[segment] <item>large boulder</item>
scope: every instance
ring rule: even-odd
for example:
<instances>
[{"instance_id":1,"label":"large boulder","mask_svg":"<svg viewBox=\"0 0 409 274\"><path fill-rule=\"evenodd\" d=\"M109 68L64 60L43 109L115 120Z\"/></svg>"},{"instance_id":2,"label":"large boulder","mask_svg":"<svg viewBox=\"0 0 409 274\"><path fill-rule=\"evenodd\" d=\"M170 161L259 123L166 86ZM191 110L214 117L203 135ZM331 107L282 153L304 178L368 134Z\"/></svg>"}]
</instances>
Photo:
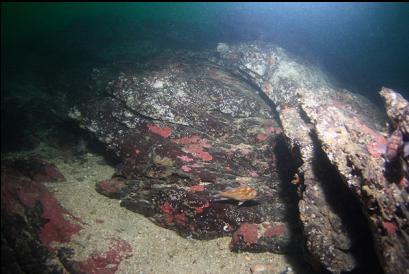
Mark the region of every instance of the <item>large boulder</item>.
<instances>
[{"instance_id":1,"label":"large boulder","mask_svg":"<svg viewBox=\"0 0 409 274\"><path fill-rule=\"evenodd\" d=\"M215 52L182 52L171 57L158 57L145 64L99 68L93 71L91 88L100 96L72 109L70 116L85 130L92 133L120 162L113 177L96 184L97 191L112 198L120 199L123 206L146 216L159 225L175 230L183 236L205 239L232 234L231 249L239 250L284 252L293 250L302 234L306 258L318 269L326 269L333 273L340 273L360 267L363 272L379 272L379 262L386 273L403 273L409 269L407 243L407 154L400 142L408 141L407 130L407 107L393 91L380 93L387 99L389 117L395 112L393 127L395 133L388 137L385 114L364 97L336 87L318 68L302 63L272 44L254 43L231 45L219 43ZM390 155L405 161L385 161Z\"/></svg>"},{"instance_id":2,"label":"large boulder","mask_svg":"<svg viewBox=\"0 0 409 274\"><path fill-rule=\"evenodd\" d=\"M114 177L98 183L97 190L101 193L113 198L120 198L122 206L146 216L159 225L175 230L183 236L205 239L234 234L231 246L232 250L247 250L284 252L294 249L294 243L297 238L297 219L294 204L295 191L291 186L283 184L280 178L277 157L286 157L285 152L279 153L276 146L281 139L281 129L270 106L258 95L258 91L244 81L234 76L223 68L193 54L186 54L154 60L143 70L132 68L106 68L94 70L94 88L102 96L73 109L69 115L78 121L81 127L94 134L121 162L117 167ZM223 192L243 190L242 197L225 197Z\"/></svg>"}]
</instances>

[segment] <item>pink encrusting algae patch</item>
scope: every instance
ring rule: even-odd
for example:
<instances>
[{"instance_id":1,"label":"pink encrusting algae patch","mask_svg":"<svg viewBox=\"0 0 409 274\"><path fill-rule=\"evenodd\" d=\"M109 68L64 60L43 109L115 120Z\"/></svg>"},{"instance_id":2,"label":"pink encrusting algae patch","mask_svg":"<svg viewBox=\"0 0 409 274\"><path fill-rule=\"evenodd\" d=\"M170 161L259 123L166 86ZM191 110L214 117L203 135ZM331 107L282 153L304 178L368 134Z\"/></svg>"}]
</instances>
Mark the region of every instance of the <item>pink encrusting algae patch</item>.
<instances>
[{"instance_id":1,"label":"pink encrusting algae patch","mask_svg":"<svg viewBox=\"0 0 409 274\"><path fill-rule=\"evenodd\" d=\"M386 152L387 144L387 139L381 135L377 135L375 139L377 141L368 144L367 147L368 151L373 157L377 158L379 157Z\"/></svg>"},{"instance_id":2,"label":"pink encrusting algae patch","mask_svg":"<svg viewBox=\"0 0 409 274\"><path fill-rule=\"evenodd\" d=\"M184 149L195 157L200 159L204 161L211 161L214 157L209 153L203 150L203 148L210 148L211 146L206 139L202 139L196 135L191 136L179 138L180 139L174 139L172 140L174 143L184 145ZM187 158L183 156L179 157L181 159L185 161L186 160L190 161L191 158Z\"/></svg>"},{"instance_id":3,"label":"pink encrusting algae patch","mask_svg":"<svg viewBox=\"0 0 409 274\"><path fill-rule=\"evenodd\" d=\"M175 211L175 210L172 206L167 200L165 203L160 206L160 208L163 213L163 217L167 224L173 224L174 220L174 216L173 215Z\"/></svg>"},{"instance_id":4,"label":"pink encrusting algae patch","mask_svg":"<svg viewBox=\"0 0 409 274\"><path fill-rule=\"evenodd\" d=\"M278 127L274 127L270 126L272 127L267 127L265 130L266 133L271 134L279 134L281 133L281 129Z\"/></svg>"},{"instance_id":5,"label":"pink encrusting algae patch","mask_svg":"<svg viewBox=\"0 0 409 274\"><path fill-rule=\"evenodd\" d=\"M163 128L157 126L153 124L148 124L147 126L149 130L151 132L161 136L164 138L165 138L169 137L171 133L171 129L167 127L163 127Z\"/></svg>"},{"instance_id":6,"label":"pink encrusting algae patch","mask_svg":"<svg viewBox=\"0 0 409 274\"><path fill-rule=\"evenodd\" d=\"M175 220L176 224L182 225L183 226L187 226L188 222L188 218L185 213L182 212L180 213L175 214Z\"/></svg>"},{"instance_id":7,"label":"pink encrusting algae patch","mask_svg":"<svg viewBox=\"0 0 409 274\"><path fill-rule=\"evenodd\" d=\"M131 245L127 242L123 240L119 239L112 239L110 247L107 251L93 253L87 260L79 262L75 262L75 264L78 268L80 272L84 273L93 274L112 274L116 273L119 265L123 260L132 256L132 249Z\"/></svg>"},{"instance_id":8,"label":"pink encrusting algae patch","mask_svg":"<svg viewBox=\"0 0 409 274\"><path fill-rule=\"evenodd\" d=\"M241 239L246 245L256 244L259 238L257 224L244 223L240 225L240 226L233 235L233 239L232 239L234 243L238 243Z\"/></svg>"},{"instance_id":9,"label":"pink encrusting algae patch","mask_svg":"<svg viewBox=\"0 0 409 274\"><path fill-rule=\"evenodd\" d=\"M192 170L189 166L183 165L181 168L183 171L188 172Z\"/></svg>"},{"instance_id":10,"label":"pink encrusting algae patch","mask_svg":"<svg viewBox=\"0 0 409 274\"><path fill-rule=\"evenodd\" d=\"M190 162L194 160L194 159L184 155L185 156L177 156L177 158L178 158L185 162Z\"/></svg>"},{"instance_id":11,"label":"pink encrusting algae patch","mask_svg":"<svg viewBox=\"0 0 409 274\"><path fill-rule=\"evenodd\" d=\"M381 144L374 142L376 143L371 143L367 145L368 152L374 157L377 158L379 157L386 152L386 149L387 145L385 144Z\"/></svg>"},{"instance_id":12,"label":"pink encrusting algae patch","mask_svg":"<svg viewBox=\"0 0 409 274\"><path fill-rule=\"evenodd\" d=\"M396 233L397 227L394 223L385 221L383 221L382 224L384 228L388 233L390 235L392 235Z\"/></svg>"},{"instance_id":13,"label":"pink encrusting algae patch","mask_svg":"<svg viewBox=\"0 0 409 274\"><path fill-rule=\"evenodd\" d=\"M194 185L193 187L192 185L189 189L190 192L200 192L205 190L206 189L204 185Z\"/></svg>"},{"instance_id":14,"label":"pink encrusting algae patch","mask_svg":"<svg viewBox=\"0 0 409 274\"><path fill-rule=\"evenodd\" d=\"M378 141L378 138L383 137L382 135L370 128L359 119L356 117L354 117L353 120L355 124L359 129L362 132L366 134L371 136Z\"/></svg>"},{"instance_id":15,"label":"pink encrusting algae patch","mask_svg":"<svg viewBox=\"0 0 409 274\"><path fill-rule=\"evenodd\" d=\"M267 237L273 237L285 235L287 233L287 229L285 225L284 224L280 224L273 226L269 224L263 224L263 226L266 230L265 229L264 236Z\"/></svg>"},{"instance_id":16,"label":"pink encrusting algae patch","mask_svg":"<svg viewBox=\"0 0 409 274\"><path fill-rule=\"evenodd\" d=\"M9 176L9 174L13 175L12 171L8 172L2 168L1 199L1 204L7 213L12 215L17 214L24 216L27 209L31 210L37 207L41 209L41 226L38 233L39 240L51 251L53 251L52 243L56 242L65 243L70 241L72 236L78 233L83 227L75 222L83 223L79 218L72 215L68 211L61 207L58 201L47 189L44 185L36 181L29 180L24 177Z\"/></svg>"},{"instance_id":17,"label":"pink encrusting algae patch","mask_svg":"<svg viewBox=\"0 0 409 274\"><path fill-rule=\"evenodd\" d=\"M268 139L268 138L267 134L259 133L256 137L258 141L264 141Z\"/></svg>"},{"instance_id":18,"label":"pink encrusting algae patch","mask_svg":"<svg viewBox=\"0 0 409 274\"><path fill-rule=\"evenodd\" d=\"M173 143L174 142L178 144L182 144L184 145L188 144L192 144L199 143L201 141L200 137L196 135L191 135L193 136L178 138L180 139L173 139Z\"/></svg>"},{"instance_id":19,"label":"pink encrusting algae patch","mask_svg":"<svg viewBox=\"0 0 409 274\"><path fill-rule=\"evenodd\" d=\"M70 216L74 219L77 219L62 208L60 206L55 198L49 193L45 193L41 199L41 203L43 208L42 218L49 221L42 227L39 235L40 241L50 250L52 250L51 243L56 242L60 242L62 243L70 241L72 235L76 234L83 228L79 225L71 222L67 220L65 216Z\"/></svg>"},{"instance_id":20,"label":"pink encrusting algae patch","mask_svg":"<svg viewBox=\"0 0 409 274\"><path fill-rule=\"evenodd\" d=\"M251 177L259 177L259 174L255 171L251 171L250 174Z\"/></svg>"},{"instance_id":21,"label":"pink encrusting algae patch","mask_svg":"<svg viewBox=\"0 0 409 274\"><path fill-rule=\"evenodd\" d=\"M190 145L185 149L189 152L194 156L203 160L204 161L210 161L214 158L208 152L204 151L203 152L202 146L198 145Z\"/></svg>"}]
</instances>

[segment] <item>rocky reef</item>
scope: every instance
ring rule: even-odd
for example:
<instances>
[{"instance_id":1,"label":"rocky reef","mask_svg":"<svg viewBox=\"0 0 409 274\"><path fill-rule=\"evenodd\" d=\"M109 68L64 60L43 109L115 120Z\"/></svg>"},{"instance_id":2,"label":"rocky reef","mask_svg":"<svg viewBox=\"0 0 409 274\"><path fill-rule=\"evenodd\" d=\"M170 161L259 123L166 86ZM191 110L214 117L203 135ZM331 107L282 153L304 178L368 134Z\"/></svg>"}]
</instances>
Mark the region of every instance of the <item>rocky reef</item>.
<instances>
[{"instance_id":1,"label":"rocky reef","mask_svg":"<svg viewBox=\"0 0 409 274\"><path fill-rule=\"evenodd\" d=\"M282 50L266 45L251 45L245 44L228 47L219 52L221 57L220 63L226 64L238 75L244 77L259 87L270 100L278 107L280 120L290 147L297 149L302 162L296 177L301 177L299 210L307 249L313 260L320 263L327 269L335 273L351 270L357 265L351 248L355 237L347 229L346 210L349 200L357 201L356 208L348 212L363 212L360 218L365 218L369 225L380 262L386 273L406 273L409 265L408 254L408 223L406 215L399 212L408 210L407 196L408 190L401 182L407 180L399 175L400 181L388 181L384 174L385 162L384 157L388 143L386 129L382 127L384 120L381 113L364 98L346 91L335 88L329 82L318 70L304 66L290 59ZM407 103L399 94L384 88L380 94L386 98L387 112L402 133L406 137ZM327 160L339 176L338 180L322 181L316 167L320 163L318 153ZM344 191L350 199L343 200L342 195L330 194L325 189L335 183L344 185ZM330 203L343 203L344 209L336 210Z\"/></svg>"},{"instance_id":2,"label":"rocky reef","mask_svg":"<svg viewBox=\"0 0 409 274\"><path fill-rule=\"evenodd\" d=\"M133 70L123 71L118 75L111 72L113 68L96 71L94 87L99 93L109 95L73 109L70 116L79 121L81 127L94 133L121 161L114 178L97 183L97 190L107 196L121 199L122 206L146 216L159 225L175 230L184 236L205 239L234 234L231 249L283 252L292 248L297 225L296 218L288 218L288 212L295 214L295 208L291 209L291 195L283 195L285 188L279 177L275 149L282 133L272 109L257 95L256 90L245 82L238 79L221 67L206 60L200 60L195 56L187 58L183 54L179 57L164 58L157 69L136 74ZM243 187L250 189L251 196L240 199L221 197L220 193Z\"/></svg>"},{"instance_id":3,"label":"rocky reef","mask_svg":"<svg viewBox=\"0 0 409 274\"><path fill-rule=\"evenodd\" d=\"M162 55L140 64L115 64L93 69L89 86L97 96L71 109L68 116L98 142L119 162L113 177L96 183L96 191L113 199L119 199L123 207L144 215L157 225L174 230L182 236L203 239L232 236L230 247L233 251L266 251L280 253L302 252L316 272L405 273L409 270L408 179L409 104L401 95L384 87L379 94L385 99L386 113L363 96L336 87L318 68L301 62L273 44L261 43L247 43L231 45L219 42L215 51L183 52ZM2 163L2 168L17 170L33 181L42 181L41 173L62 180L56 171L38 159ZM17 214L18 208L8 203L3 194L13 197L18 190L4 187L2 183L2 219ZM81 228L81 222L72 225L72 233ZM64 267L74 267L69 263L64 263ZM26 224L28 230L35 229Z\"/></svg>"}]
</instances>

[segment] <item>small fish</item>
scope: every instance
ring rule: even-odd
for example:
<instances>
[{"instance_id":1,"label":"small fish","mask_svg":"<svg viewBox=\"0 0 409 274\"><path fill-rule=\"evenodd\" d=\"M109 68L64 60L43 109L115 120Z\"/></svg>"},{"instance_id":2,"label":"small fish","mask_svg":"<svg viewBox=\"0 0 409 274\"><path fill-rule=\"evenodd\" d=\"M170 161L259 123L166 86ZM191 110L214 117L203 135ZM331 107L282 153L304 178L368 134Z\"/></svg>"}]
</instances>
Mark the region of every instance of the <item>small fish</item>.
<instances>
[{"instance_id":1,"label":"small fish","mask_svg":"<svg viewBox=\"0 0 409 274\"><path fill-rule=\"evenodd\" d=\"M239 205L240 205L247 201L252 200L257 197L257 191L253 188L246 186L244 187L238 187L229 189L225 191L218 192L215 196L215 197L219 197L223 199L230 199L234 200L239 201Z\"/></svg>"},{"instance_id":2,"label":"small fish","mask_svg":"<svg viewBox=\"0 0 409 274\"><path fill-rule=\"evenodd\" d=\"M398 129L394 131L390 137L388 139L385 156L387 161L391 162L395 160L396 160L399 155L400 150L403 144L403 136L399 128Z\"/></svg>"}]
</instances>

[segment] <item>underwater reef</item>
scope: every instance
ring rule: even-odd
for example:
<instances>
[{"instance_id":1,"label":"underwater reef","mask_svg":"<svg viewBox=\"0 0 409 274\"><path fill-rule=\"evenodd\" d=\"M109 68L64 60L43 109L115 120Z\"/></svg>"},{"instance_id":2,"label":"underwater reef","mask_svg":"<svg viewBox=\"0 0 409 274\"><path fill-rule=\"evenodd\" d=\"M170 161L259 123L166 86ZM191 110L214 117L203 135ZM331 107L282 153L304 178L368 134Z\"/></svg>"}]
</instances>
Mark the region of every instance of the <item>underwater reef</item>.
<instances>
[{"instance_id":1,"label":"underwater reef","mask_svg":"<svg viewBox=\"0 0 409 274\"><path fill-rule=\"evenodd\" d=\"M409 176L408 171L409 103L395 91L384 87L379 93L385 101L386 114L364 97L336 87L318 68L302 63L274 44L257 42L236 44L219 43L214 51L182 51L164 54L142 63L128 64L118 63L93 68L88 86L96 96L72 108L67 114L72 122L97 141L117 163L113 177L96 183L96 191L110 198L120 200L121 206L145 216L159 226L174 230L182 236L204 240L231 235L230 249L236 251L291 253L302 249L305 258L316 271L337 273L362 270L389 273L408 273L409 265ZM113 239L112 249L81 262L74 260L70 249L62 246L85 225L56 203L40 182L65 180L58 170L39 156L11 161L2 161L2 249L12 258L28 258L26 266L10 259L9 265L18 270L63 273L67 271L78 273L104 269L105 273L114 273L122 260L132 255L132 249L120 239ZM16 233L17 223L25 234ZM63 243L55 249L52 242Z\"/></svg>"}]
</instances>

